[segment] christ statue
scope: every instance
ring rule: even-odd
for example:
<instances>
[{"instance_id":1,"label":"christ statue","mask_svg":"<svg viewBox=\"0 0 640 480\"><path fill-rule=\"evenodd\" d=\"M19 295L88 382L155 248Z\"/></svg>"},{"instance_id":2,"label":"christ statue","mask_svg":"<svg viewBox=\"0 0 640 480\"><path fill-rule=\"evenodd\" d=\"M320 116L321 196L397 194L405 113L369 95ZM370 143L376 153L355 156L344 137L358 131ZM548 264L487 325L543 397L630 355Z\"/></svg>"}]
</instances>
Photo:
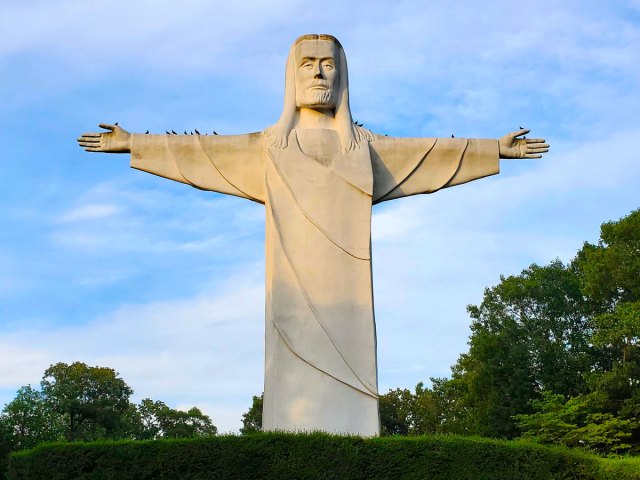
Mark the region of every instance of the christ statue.
<instances>
[{"instance_id":1,"label":"christ statue","mask_svg":"<svg viewBox=\"0 0 640 480\"><path fill-rule=\"evenodd\" d=\"M261 132L228 136L131 134L118 125L99 124L106 131L81 135L77 142L89 152L131 153L131 167L205 190L239 196L266 206L266 254L265 366L263 416L263 430L306 431L316 430L370 436L378 435L380 430L371 253L371 206L382 202L418 194L426 194L499 173L499 158L539 158L549 148L543 139L526 139L527 130L521 129L497 139L429 138L395 138L376 134L353 122L350 110L347 64L343 47L333 35L303 35L291 46L286 65L284 107L278 122Z\"/></svg>"}]
</instances>

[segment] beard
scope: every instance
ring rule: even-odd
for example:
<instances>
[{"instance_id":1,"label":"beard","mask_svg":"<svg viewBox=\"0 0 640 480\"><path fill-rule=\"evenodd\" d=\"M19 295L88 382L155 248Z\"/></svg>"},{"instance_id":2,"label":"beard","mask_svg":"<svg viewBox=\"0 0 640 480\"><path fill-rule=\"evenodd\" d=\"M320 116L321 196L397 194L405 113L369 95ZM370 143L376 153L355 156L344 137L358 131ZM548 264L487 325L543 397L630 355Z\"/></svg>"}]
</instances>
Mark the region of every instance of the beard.
<instances>
[{"instance_id":1,"label":"beard","mask_svg":"<svg viewBox=\"0 0 640 480\"><path fill-rule=\"evenodd\" d=\"M333 96L333 89L321 90L313 89L315 90L308 91L306 96L308 97L310 107L311 106L323 106L327 105L332 104Z\"/></svg>"},{"instance_id":2,"label":"beard","mask_svg":"<svg viewBox=\"0 0 640 480\"><path fill-rule=\"evenodd\" d=\"M298 102L299 106L314 107L335 107L335 90L326 82L320 82L316 81L303 90L301 102ZM312 88L316 86L321 86L325 88Z\"/></svg>"}]
</instances>

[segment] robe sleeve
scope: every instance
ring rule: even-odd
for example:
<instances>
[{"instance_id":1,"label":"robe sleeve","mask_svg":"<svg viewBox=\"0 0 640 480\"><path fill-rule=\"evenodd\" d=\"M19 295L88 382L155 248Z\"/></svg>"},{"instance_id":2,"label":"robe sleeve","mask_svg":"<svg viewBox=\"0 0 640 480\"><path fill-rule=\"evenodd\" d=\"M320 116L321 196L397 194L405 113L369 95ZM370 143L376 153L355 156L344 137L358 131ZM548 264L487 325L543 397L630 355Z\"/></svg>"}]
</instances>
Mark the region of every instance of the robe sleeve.
<instances>
[{"instance_id":1,"label":"robe sleeve","mask_svg":"<svg viewBox=\"0 0 640 480\"><path fill-rule=\"evenodd\" d=\"M499 153L497 140L477 139L458 139L396 138L376 135L375 141L369 143L370 147L374 179L373 203L379 203L383 201L419 194L432 193L441 189L499 173Z\"/></svg>"},{"instance_id":2,"label":"robe sleeve","mask_svg":"<svg viewBox=\"0 0 640 480\"><path fill-rule=\"evenodd\" d=\"M131 167L169 179L191 185L200 189L233 195L261 203L265 201L264 141L262 133L230 136L176 135L163 135L135 134L132 141L131 154Z\"/></svg>"}]
</instances>

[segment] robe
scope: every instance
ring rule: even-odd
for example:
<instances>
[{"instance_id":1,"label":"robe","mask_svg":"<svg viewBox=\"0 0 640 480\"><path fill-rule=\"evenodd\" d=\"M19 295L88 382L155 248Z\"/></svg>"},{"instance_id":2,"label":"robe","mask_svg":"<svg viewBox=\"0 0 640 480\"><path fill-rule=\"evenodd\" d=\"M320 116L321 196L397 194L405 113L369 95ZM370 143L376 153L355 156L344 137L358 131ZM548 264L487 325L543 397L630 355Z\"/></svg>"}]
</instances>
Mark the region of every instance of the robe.
<instances>
[{"instance_id":1,"label":"robe","mask_svg":"<svg viewBox=\"0 0 640 480\"><path fill-rule=\"evenodd\" d=\"M374 204L411 195L427 193L499 173L498 140L399 138L376 135L373 141L347 153L341 153L327 166L304 153L296 131L292 129L286 149L269 148L262 133L231 136L134 135L131 150L131 167L203 189L238 196L266 205L265 377L263 411L263 431L321 431L371 436L379 434L376 344L371 265L371 211Z\"/></svg>"}]
</instances>

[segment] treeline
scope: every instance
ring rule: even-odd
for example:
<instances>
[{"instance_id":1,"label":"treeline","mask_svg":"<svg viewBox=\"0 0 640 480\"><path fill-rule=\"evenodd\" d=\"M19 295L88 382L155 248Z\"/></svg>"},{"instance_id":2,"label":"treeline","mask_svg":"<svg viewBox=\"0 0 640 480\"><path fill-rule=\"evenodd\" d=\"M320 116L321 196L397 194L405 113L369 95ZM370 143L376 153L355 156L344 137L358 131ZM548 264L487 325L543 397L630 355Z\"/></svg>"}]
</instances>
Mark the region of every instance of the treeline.
<instances>
[{"instance_id":1,"label":"treeline","mask_svg":"<svg viewBox=\"0 0 640 480\"><path fill-rule=\"evenodd\" d=\"M512 439L522 437L543 443L579 447L603 454L640 454L640 243L640 209L620 220L603 224L599 244L585 243L568 265L556 260L545 266L532 265L517 276L501 277L499 285L485 289L482 304L467 307L472 320L469 351L461 355L452 369L451 378L431 378L431 388L419 383L413 392L407 389L392 390L380 397L380 411L383 435L414 435L445 433ZM252 406L243 417L243 432L258 431L261 425L261 397L254 397Z\"/></svg>"},{"instance_id":2,"label":"treeline","mask_svg":"<svg viewBox=\"0 0 640 480\"><path fill-rule=\"evenodd\" d=\"M586 448L603 454L622 453L640 454L640 269L640 209L620 220L603 224L598 244L585 243L568 265L556 260L545 266L532 265L517 276L502 277L498 285L485 290L482 304L467 307L472 320L469 351L461 355L452 369L452 378L431 378L431 389L418 384L415 391L394 389L380 398L383 434L416 435L435 432L506 438L525 437L544 443Z\"/></svg>"},{"instance_id":3,"label":"treeline","mask_svg":"<svg viewBox=\"0 0 640 480\"><path fill-rule=\"evenodd\" d=\"M91 367L79 361L72 364L58 363L45 370L39 389L28 386L21 387L13 401L7 404L0 414L0 454L34 447L42 443L57 441L90 441L106 439L122 439L143 440L163 438L186 438L215 435L218 431L210 418L195 407L185 412L171 408L163 402L144 399L137 405L129 401L133 391L113 369L102 367Z\"/></svg>"}]
</instances>

